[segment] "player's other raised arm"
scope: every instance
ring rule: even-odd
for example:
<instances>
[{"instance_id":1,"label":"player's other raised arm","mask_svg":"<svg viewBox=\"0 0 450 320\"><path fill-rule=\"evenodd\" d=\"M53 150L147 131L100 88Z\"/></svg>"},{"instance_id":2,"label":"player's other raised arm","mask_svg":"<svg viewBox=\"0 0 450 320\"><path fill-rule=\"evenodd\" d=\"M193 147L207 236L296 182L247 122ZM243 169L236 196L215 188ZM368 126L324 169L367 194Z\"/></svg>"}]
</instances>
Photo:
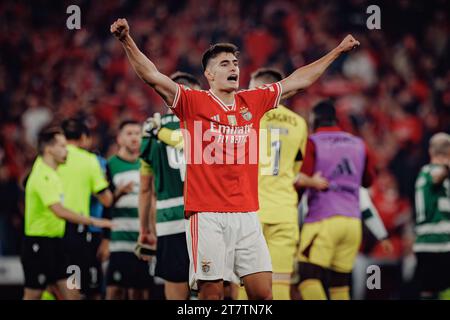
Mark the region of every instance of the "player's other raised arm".
<instances>
[{"instance_id":1,"label":"player's other raised arm","mask_svg":"<svg viewBox=\"0 0 450 320\"><path fill-rule=\"evenodd\" d=\"M173 104L177 89L177 84L164 74L160 73L156 67L139 49L130 35L129 31L130 29L126 19L117 19L110 27L111 32L121 43L133 68L139 77L156 90L158 94L162 97L169 106Z\"/></svg>"},{"instance_id":2,"label":"player's other raised arm","mask_svg":"<svg viewBox=\"0 0 450 320\"><path fill-rule=\"evenodd\" d=\"M315 82L320 77L333 61L337 59L342 53L349 51L361 44L351 35L347 35L339 45L324 56L314 62L296 70L286 78L281 81L280 83L282 87L282 98L287 98L301 90L305 89Z\"/></svg>"}]
</instances>

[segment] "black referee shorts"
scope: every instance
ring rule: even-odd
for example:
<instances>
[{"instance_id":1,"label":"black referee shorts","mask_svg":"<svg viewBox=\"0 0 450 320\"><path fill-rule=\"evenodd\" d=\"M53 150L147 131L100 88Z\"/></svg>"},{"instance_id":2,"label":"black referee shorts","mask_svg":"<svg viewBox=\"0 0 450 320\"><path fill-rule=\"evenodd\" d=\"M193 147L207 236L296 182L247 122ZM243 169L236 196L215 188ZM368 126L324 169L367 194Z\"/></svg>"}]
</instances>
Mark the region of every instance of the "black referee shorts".
<instances>
[{"instance_id":1,"label":"black referee shorts","mask_svg":"<svg viewBox=\"0 0 450 320\"><path fill-rule=\"evenodd\" d=\"M60 280L68 278L68 274L66 272L67 261L67 256L65 253L62 239L58 238L36 237L31 237L25 236L22 249L21 260L23 267L25 282L25 288L36 289L45 289L48 285L53 284Z\"/></svg>"},{"instance_id":2,"label":"black referee shorts","mask_svg":"<svg viewBox=\"0 0 450 320\"><path fill-rule=\"evenodd\" d=\"M68 265L74 265L79 267L81 271L81 293L89 295L102 293L102 286L104 277L101 262L97 257L97 251L102 238L100 233L87 232L87 227L66 223L66 233L64 239L64 243L68 256Z\"/></svg>"}]
</instances>

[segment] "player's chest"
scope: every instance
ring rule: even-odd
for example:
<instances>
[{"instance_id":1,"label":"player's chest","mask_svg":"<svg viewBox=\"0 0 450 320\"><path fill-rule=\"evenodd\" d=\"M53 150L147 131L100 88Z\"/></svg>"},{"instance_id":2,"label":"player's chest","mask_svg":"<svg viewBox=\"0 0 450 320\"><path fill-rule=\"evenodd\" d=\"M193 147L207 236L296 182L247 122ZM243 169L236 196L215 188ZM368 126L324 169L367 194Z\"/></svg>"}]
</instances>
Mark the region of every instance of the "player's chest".
<instances>
[{"instance_id":1,"label":"player's chest","mask_svg":"<svg viewBox=\"0 0 450 320\"><path fill-rule=\"evenodd\" d=\"M237 100L231 105L226 105L213 100L208 104L208 108L201 108L200 113L198 111L194 120L200 121L209 127L213 124L218 125L234 127L252 127L254 128L259 127L259 120L253 110L246 104L241 101Z\"/></svg>"},{"instance_id":2,"label":"player's chest","mask_svg":"<svg viewBox=\"0 0 450 320\"><path fill-rule=\"evenodd\" d=\"M112 181L113 183L116 187L125 185L132 184L133 188L133 193L137 193L139 189L140 183L140 174L139 170L133 169L135 170L129 170L118 172L114 174L113 173Z\"/></svg>"}]
</instances>

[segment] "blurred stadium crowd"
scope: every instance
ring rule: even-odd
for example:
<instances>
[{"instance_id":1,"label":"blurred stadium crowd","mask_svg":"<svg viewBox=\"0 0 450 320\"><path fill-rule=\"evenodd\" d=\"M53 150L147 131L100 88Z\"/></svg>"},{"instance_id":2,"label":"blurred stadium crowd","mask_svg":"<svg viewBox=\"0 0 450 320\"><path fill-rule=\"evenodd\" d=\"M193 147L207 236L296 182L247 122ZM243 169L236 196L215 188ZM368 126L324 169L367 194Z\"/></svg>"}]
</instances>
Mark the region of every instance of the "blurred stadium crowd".
<instances>
[{"instance_id":1,"label":"blurred stadium crowd","mask_svg":"<svg viewBox=\"0 0 450 320\"><path fill-rule=\"evenodd\" d=\"M340 58L312 88L285 103L306 118L311 107L325 96L336 100L341 126L346 130L362 136L373 154L377 169L377 179L371 190L373 200L388 230L395 247L393 254L388 257L367 237L363 249L371 258L398 261L411 252L414 187L414 182L420 168L427 160L427 142L432 134L439 131L450 132L450 49L449 2L444 0L414 1L386 1L381 4L381 30L369 30L366 26L366 6L376 3L363 0L331 1L308 0L284 1L249 0L243 1L194 0L144 1L54 1L18 1L0 2L0 255L18 255L23 227L23 193L20 184L35 157L35 139L40 128L52 120L75 116L84 117L92 129L96 151L107 156L115 150L114 135L120 121L126 118L142 120L154 112L163 112L163 101L135 75L128 63L120 45L109 33L109 26L115 17L126 17L133 27L132 34L138 45L167 74L180 70L202 76L200 57L209 44L222 41L234 43L240 47L241 86L246 88L251 71L263 66L276 67L286 72L315 60L333 48L344 33L353 33L362 43L357 53ZM81 7L81 30L67 30L66 25L66 7L73 3Z\"/></svg>"}]
</instances>

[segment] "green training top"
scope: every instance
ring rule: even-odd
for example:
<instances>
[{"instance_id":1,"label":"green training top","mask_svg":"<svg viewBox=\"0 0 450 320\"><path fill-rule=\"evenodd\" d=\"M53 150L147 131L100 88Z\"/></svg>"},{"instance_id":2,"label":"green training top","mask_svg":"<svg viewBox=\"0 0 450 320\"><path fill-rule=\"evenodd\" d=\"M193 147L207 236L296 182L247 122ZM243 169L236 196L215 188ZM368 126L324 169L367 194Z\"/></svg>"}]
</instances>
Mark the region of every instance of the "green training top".
<instances>
[{"instance_id":1,"label":"green training top","mask_svg":"<svg viewBox=\"0 0 450 320\"><path fill-rule=\"evenodd\" d=\"M184 219L183 183L185 174L186 167L182 149L177 149L166 144L154 137L144 137L142 141L141 150L141 158L147 165L154 176L155 190L157 201L156 205L157 209L156 226L158 237L177 234L185 232ZM180 128L180 122L176 115L172 114L166 114L161 119L162 128L167 128L171 130L176 130Z\"/></svg>"}]
</instances>

